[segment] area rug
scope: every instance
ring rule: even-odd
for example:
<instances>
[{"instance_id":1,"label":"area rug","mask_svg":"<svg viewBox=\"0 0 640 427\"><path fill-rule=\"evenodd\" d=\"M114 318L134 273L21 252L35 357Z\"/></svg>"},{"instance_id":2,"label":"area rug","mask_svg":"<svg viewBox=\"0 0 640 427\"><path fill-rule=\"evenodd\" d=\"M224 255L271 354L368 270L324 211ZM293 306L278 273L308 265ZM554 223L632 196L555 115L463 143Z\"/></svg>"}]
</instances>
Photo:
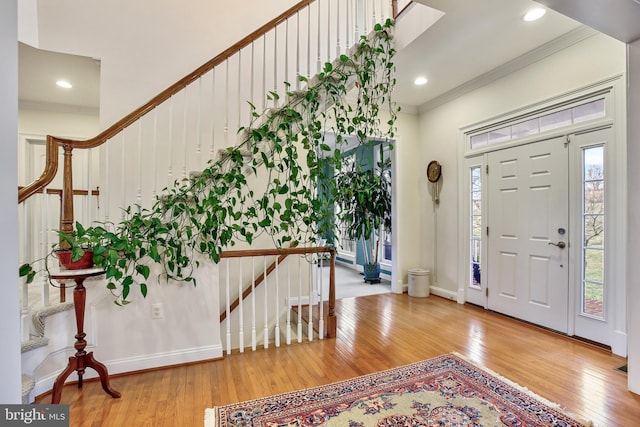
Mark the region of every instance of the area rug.
<instances>
[{"instance_id":1,"label":"area rug","mask_svg":"<svg viewBox=\"0 0 640 427\"><path fill-rule=\"evenodd\" d=\"M396 426L410 427L435 426L475 427L486 426L591 426L589 422L580 420L563 411L558 405L551 403L489 370L476 365L457 354L450 354L420 362L327 385L209 409L205 410L205 427L249 426L284 427L337 426L341 427Z\"/></svg>"}]
</instances>

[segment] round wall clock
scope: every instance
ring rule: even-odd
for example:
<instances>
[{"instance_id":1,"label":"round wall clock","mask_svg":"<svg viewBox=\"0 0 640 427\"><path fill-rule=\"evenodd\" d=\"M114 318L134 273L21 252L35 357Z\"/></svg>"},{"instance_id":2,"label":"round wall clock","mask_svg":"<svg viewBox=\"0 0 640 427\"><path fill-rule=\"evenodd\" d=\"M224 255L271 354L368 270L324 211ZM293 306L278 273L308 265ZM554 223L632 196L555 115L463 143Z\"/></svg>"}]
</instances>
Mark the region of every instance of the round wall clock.
<instances>
[{"instance_id":1,"label":"round wall clock","mask_svg":"<svg viewBox=\"0 0 640 427\"><path fill-rule=\"evenodd\" d=\"M429 181L433 183L437 182L439 179L441 175L441 166L437 161L433 160L428 164L427 171L427 176Z\"/></svg>"}]
</instances>

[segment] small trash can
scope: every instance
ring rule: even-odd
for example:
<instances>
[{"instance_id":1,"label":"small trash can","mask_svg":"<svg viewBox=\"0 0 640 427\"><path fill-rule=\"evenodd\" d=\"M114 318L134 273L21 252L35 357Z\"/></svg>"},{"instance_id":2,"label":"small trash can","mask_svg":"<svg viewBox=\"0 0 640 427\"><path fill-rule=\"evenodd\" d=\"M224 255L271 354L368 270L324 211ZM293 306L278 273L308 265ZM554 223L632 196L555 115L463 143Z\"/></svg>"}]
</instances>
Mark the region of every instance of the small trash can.
<instances>
[{"instance_id":1,"label":"small trash can","mask_svg":"<svg viewBox=\"0 0 640 427\"><path fill-rule=\"evenodd\" d=\"M408 272L408 295L412 297L428 297L430 294L430 271L422 269L410 269Z\"/></svg>"}]
</instances>

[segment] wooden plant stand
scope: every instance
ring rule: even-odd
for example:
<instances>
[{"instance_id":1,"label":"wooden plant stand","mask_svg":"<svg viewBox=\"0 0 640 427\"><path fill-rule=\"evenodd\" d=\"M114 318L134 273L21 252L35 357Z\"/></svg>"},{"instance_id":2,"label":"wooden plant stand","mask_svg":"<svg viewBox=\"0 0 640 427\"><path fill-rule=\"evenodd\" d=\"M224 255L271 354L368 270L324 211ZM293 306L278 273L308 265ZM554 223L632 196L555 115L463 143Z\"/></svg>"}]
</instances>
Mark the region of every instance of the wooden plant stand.
<instances>
[{"instance_id":1,"label":"wooden plant stand","mask_svg":"<svg viewBox=\"0 0 640 427\"><path fill-rule=\"evenodd\" d=\"M109 382L109 376L106 366L95 359L92 352L86 353L85 348L88 342L85 340L86 334L84 331L84 321L86 297L86 289L83 284L86 278L97 276L105 272L101 269L91 268L93 269L75 270L63 270L51 272L50 277L56 280L73 280L75 284L73 295L77 328L76 341L74 345L76 352L74 356L69 357L69 361L67 366L57 377L53 387L52 398L52 404L59 404L61 397L62 389L64 385L65 381L72 372L76 370L78 377L78 388L82 388L83 382L83 377L86 368L93 368L99 375L102 387L105 392L114 398L119 398L122 394L110 387Z\"/></svg>"}]
</instances>

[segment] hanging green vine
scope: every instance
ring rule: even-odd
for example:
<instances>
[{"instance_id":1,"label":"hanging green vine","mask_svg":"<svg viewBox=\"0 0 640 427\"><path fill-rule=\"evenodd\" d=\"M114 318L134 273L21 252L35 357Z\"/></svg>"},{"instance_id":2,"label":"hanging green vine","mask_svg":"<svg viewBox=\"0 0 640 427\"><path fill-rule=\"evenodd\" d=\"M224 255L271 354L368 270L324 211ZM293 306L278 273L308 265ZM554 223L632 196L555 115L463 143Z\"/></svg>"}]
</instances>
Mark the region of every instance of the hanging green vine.
<instances>
[{"instance_id":1,"label":"hanging green vine","mask_svg":"<svg viewBox=\"0 0 640 427\"><path fill-rule=\"evenodd\" d=\"M390 98L395 84L392 39L392 21L376 25L372 37L362 37L352 52L324 65L322 72L311 80L298 77L307 89L287 92L285 103L277 92L269 95L272 102L284 106L260 112L251 104L252 124L239 130L242 140L236 147L227 149L223 156L196 176L178 182L156 201L151 209L139 211L128 208L124 220L116 224L99 224L86 228L78 223L72 234L62 236L78 255L81 247L93 248L95 265L105 269L108 288L113 292L116 304L127 304L131 287L137 284L146 297L151 262L159 264L166 278L196 283L193 274L198 264L196 253L206 254L213 262L218 262L222 251L242 240L250 244L259 236L267 234L278 248L293 240L301 244L314 242L318 235L335 236L332 207L335 184L332 171L340 167L342 135L355 135L361 144L370 138L389 139L394 137L396 116L398 111ZM32 281L36 272L30 263L20 267L20 275ZM250 180L253 174L266 183L264 191L257 192ZM325 141L325 132L333 132L338 138L333 147ZM381 127L379 114L381 109L389 111L389 120ZM352 92L355 100L348 103Z\"/></svg>"}]
</instances>

